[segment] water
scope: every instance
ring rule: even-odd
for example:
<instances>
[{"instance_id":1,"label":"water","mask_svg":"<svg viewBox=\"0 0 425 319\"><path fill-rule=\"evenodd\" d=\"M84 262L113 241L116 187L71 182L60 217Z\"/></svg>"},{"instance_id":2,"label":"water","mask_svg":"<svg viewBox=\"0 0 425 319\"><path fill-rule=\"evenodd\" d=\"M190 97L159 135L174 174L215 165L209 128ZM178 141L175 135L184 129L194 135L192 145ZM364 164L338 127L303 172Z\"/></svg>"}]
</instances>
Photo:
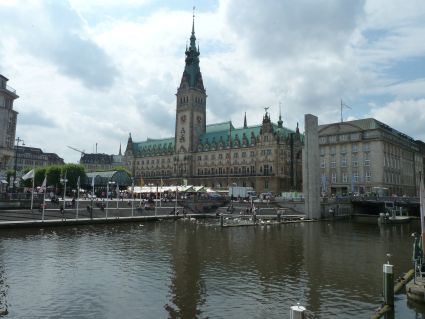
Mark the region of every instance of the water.
<instances>
[{"instance_id":1,"label":"water","mask_svg":"<svg viewBox=\"0 0 425 319\"><path fill-rule=\"evenodd\" d=\"M292 224L276 226L219 228L211 220L208 224L179 221L135 224L100 225L74 228L26 229L0 232L0 302L10 310L7 318L234 318L289 318L289 308L299 302L318 318L368 318L381 302L382 264L387 260L386 253L391 253L397 276L411 268L410 258L412 242L411 233L418 230L418 225L411 224L383 227L345 222ZM424 309L407 303L404 294L396 297L396 318L423 318Z\"/></svg>"}]
</instances>

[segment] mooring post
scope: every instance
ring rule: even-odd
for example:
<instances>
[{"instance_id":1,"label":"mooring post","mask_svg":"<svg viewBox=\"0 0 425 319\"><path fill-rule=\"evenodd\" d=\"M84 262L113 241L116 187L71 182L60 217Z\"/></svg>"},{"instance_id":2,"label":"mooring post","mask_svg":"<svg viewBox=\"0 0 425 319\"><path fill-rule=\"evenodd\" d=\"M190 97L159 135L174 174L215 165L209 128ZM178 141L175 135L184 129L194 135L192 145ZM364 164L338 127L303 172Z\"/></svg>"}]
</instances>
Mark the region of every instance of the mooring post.
<instances>
[{"instance_id":1,"label":"mooring post","mask_svg":"<svg viewBox=\"0 0 425 319\"><path fill-rule=\"evenodd\" d=\"M223 227L224 225L224 218L222 214L220 216L220 226Z\"/></svg>"},{"instance_id":2,"label":"mooring post","mask_svg":"<svg viewBox=\"0 0 425 319\"><path fill-rule=\"evenodd\" d=\"M305 307L301 306L300 307L298 302L297 306L291 306L290 311L290 319L304 319L305 317Z\"/></svg>"},{"instance_id":3,"label":"mooring post","mask_svg":"<svg viewBox=\"0 0 425 319\"><path fill-rule=\"evenodd\" d=\"M281 222L281 213L279 210L277 213L277 221L280 222Z\"/></svg>"},{"instance_id":4,"label":"mooring post","mask_svg":"<svg viewBox=\"0 0 425 319\"><path fill-rule=\"evenodd\" d=\"M394 306L394 282L393 265L389 264L389 262L383 265L383 288L384 304L388 305L392 307Z\"/></svg>"}]
</instances>

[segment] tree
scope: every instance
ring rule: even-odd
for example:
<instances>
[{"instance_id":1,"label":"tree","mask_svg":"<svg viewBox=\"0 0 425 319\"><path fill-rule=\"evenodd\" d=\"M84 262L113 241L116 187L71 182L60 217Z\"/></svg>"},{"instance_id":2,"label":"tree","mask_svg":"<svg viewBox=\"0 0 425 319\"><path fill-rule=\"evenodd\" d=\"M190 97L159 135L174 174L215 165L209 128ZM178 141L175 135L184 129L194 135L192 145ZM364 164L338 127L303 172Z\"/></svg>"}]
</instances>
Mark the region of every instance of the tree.
<instances>
[{"instance_id":1,"label":"tree","mask_svg":"<svg viewBox=\"0 0 425 319\"><path fill-rule=\"evenodd\" d=\"M35 169L35 179L34 183L35 187L40 186L41 186L43 182L46 175L47 169L46 167L39 167Z\"/></svg>"},{"instance_id":2,"label":"tree","mask_svg":"<svg viewBox=\"0 0 425 319\"><path fill-rule=\"evenodd\" d=\"M72 189L76 189L77 185L78 177L80 177L82 183L86 175L85 171L84 166L77 164L66 164L62 166L62 173L61 171L62 179L65 175L65 171L66 172L67 180L68 180L67 184L67 188Z\"/></svg>"},{"instance_id":3,"label":"tree","mask_svg":"<svg viewBox=\"0 0 425 319\"><path fill-rule=\"evenodd\" d=\"M50 186L54 186L56 191L56 194L59 190L60 186L60 182L62 167L62 165L52 165L47 167L47 185Z\"/></svg>"}]
</instances>

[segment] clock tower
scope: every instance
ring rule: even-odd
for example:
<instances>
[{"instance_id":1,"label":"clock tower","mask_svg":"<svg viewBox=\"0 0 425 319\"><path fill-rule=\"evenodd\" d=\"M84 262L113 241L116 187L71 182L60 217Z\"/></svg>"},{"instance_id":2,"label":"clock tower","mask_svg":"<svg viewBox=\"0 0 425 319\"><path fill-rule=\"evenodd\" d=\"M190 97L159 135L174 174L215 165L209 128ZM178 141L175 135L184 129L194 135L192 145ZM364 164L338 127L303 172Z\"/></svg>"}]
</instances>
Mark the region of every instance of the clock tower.
<instances>
[{"instance_id":1,"label":"clock tower","mask_svg":"<svg viewBox=\"0 0 425 319\"><path fill-rule=\"evenodd\" d=\"M192 31L190 39L190 46L186 48L185 68L182 77L181 82L176 94L176 111L175 150L177 157L177 165L176 170L177 176L192 176L192 157L191 153L197 152L199 137L205 132L206 126L206 101L207 95L203 83L202 76L199 65L199 46L196 48L196 40L194 26L194 14L193 19Z\"/></svg>"}]
</instances>

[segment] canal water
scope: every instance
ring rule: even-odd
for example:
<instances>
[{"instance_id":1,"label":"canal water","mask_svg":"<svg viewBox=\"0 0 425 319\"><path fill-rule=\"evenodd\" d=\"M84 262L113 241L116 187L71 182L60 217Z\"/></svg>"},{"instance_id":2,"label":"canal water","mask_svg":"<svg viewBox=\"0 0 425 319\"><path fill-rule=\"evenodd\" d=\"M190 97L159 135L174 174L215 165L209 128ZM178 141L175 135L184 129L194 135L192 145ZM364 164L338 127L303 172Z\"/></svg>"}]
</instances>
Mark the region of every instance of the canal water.
<instances>
[{"instance_id":1,"label":"canal water","mask_svg":"<svg viewBox=\"0 0 425 319\"><path fill-rule=\"evenodd\" d=\"M314 318L368 318L381 302L382 264L387 261L387 253L391 254L390 260L395 266L396 277L411 268L411 233L418 231L418 224L383 226L343 222L322 222L268 226L219 228L216 220L202 222L182 221L165 221L153 223L104 225L41 229L0 230L0 304L9 310L8 318L234 318L289 318L289 308L299 303L307 308ZM397 296L395 318L424 318L425 309L409 304L403 294Z\"/></svg>"}]
</instances>

